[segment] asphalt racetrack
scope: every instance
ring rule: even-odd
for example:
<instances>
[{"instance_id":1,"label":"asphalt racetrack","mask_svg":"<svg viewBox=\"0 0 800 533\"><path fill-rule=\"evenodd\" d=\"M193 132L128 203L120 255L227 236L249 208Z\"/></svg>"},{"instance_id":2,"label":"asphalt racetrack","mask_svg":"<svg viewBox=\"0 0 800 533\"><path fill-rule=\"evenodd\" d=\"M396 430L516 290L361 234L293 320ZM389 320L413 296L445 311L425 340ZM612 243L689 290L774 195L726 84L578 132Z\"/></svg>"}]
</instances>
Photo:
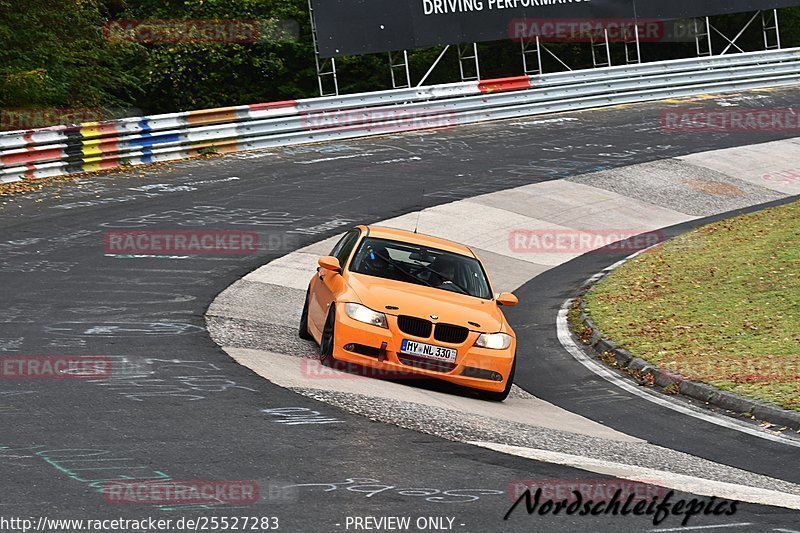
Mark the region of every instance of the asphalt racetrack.
<instances>
[{"instance_id":1,"label":"asphalt racetrack","mask_svg":"<svg viewBox=\"0 0 800 533\"><path fill-rule=\"evenodd\" d=\"M64 519L157 518L172 519L219 516L277 517L280 531L314 532L368 530L358 527L354 517L411 517L411 530L492 531L647 531L681 527L681 517L671 515L658 525L645 516L526 514L523 504L504 520L513 502L508 487L527 479L561 481L613 479L578 469L522 458L377 422L278 387L234 362L207 336L204 314L212 300L234 281L267 262L355 225L386 219L431 206L517 186L716 149L790 138L795 132L706 133L662 131L660 114L669 107L719 107L721 100L733 105L787 108L798 102L799 89L785 89L682 102L663 102L357 140L278 149L84 177L43 188L40 192L4 199L0 208L0 349L2 356L93 355L110 358L114 371L108 380L0 380L1 516ZM544 357L518 369L517 384L538 397L646 441L791 483L800 483L796 449L762 441L640 405L642 401L601 401L617 392L607 383L596 382L591 403L578 395L593 377L568 362ZM170 257L112 256L104 252L104 236L109 230L257 230L266 248L259 255ZM585 278L616 260L613 256L592 255L541 275L517 291L526 304L509 315L531 353L553 353L555 310ZM257 502L245 506L120 504L107 501L100 489L110 480L254 480L261 490ZM790 531L797 528L798 511L743 503L734 514L693 516L688 526L716 525L744 531ZM293 423L288 413L312 413L319 423ZM674 499L692 499L692 495L677 493Z\"/></svg>"}]
</instances>

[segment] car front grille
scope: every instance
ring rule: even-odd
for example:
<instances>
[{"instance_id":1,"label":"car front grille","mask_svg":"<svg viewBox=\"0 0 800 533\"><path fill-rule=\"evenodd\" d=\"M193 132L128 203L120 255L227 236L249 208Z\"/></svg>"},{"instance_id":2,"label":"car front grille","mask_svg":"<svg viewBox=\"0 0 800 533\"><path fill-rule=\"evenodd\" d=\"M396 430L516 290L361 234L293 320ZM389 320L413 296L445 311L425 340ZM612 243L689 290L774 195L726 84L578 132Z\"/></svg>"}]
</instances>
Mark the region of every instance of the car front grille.
<instances>
[{"instance_id":1,"label":"car front grille","mask_svg":"<svg viewBox=\"0 0 800 533\"><path fill-rule=\"evenodd\" d=\"M434 331L434 338L441 342L457 344L461 344L466 340L470 330L464 327L455 325L441 323L443 324L437 324Z\"/></svg>"},{"instance_id":2,"label":"car front grille","mask_svg":"<svg viewBox=\"0 0 800 533\"><path fill-rule=\"evenodd\" d=\"M429 338L432 330L432 323L427 320L405 315L399 315L397 320L399 329L404 333L414 336L424 338Z\"/></svg>"},{"instance_id":3,"label":"car front grille","mask_svg":"<svg viewBox=\"0 0 800 533\"><path fill-rule=\"evenodd\" d=\"M437 341L453 344L461 344L466 340L469 334L469 329L465 327L446 323L436 324L424 319L405 315L399 315L397 319L398 326L401 331L406 334L422 338L430 338L432 332Z\"/></svg>"}]
</instances>

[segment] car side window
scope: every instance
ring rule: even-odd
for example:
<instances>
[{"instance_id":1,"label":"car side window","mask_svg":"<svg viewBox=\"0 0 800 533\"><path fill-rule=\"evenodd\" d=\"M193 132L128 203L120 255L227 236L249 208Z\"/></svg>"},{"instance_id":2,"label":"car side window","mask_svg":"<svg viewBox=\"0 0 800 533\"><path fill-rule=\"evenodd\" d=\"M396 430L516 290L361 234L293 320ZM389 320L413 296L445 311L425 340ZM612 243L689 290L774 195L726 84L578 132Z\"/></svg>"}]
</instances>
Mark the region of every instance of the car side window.
<instances>
[{"instance_id":1,"label":"car side window","mask_svg":"<svg viewBox=\"0 0 800 533\"><path fill-rule=\"evenodd\" d=\"M339 260L340 265L344 268L345 264L351 253L358 239L360 232L357 228L347 233L337 244L331 252L331 255L335 257Z\"/></svg>"}]
</instances>

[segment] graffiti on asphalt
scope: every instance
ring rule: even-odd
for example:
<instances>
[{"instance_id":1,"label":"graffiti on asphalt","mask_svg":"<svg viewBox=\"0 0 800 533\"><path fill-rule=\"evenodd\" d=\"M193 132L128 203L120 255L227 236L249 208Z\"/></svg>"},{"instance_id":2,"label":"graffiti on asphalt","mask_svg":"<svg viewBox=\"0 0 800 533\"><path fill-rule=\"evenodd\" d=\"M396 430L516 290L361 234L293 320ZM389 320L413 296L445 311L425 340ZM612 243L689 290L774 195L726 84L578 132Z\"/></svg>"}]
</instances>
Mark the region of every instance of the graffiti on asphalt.
<instances>
[{"instance_id":1,"label":"graffiti on asphalt","mask_svg":"<svg viewBox=\"0 0 800 533\"><path fill-rule=\"evenodd\" d=\"M315 483L288 485L283 488L321 488L323 492L330 492L342 489L348 491L362 494L368 499L382 493L390 493L403 496L424 498L428 502L444 504L467 503L478 501L481 496L496 496L506 494L502 490L479 488L464 488L444 490L432 488L415 488L384 484L379 479L365 478L347 478L344 482L324 483Z\"/></svg>"}]
</instances>

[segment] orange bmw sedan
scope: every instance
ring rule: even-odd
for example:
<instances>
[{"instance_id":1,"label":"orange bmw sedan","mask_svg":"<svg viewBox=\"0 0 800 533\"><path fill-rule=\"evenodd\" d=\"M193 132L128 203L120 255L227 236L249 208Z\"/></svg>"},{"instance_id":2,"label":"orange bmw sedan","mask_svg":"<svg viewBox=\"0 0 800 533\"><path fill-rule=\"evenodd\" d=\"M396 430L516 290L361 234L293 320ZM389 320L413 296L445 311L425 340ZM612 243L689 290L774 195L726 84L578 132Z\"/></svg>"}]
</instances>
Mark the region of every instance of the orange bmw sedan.
<instances>
[{"instance_id":1,"label":"orange bmw sedan","mask_svg":"<svg viewBox=\"0 0 800 533\"><path fill-rule=\"evenodd\" d=\"M517 298L511 293L494 294L482 263L468 247L437 238L400 230L371 226L358 226L344 235L329 255L318 259L319 266L309 285L299 327L299 337L319 343L322 363L330 365L336 362L352 363L387 373L411 374L439 379L476 390L482 399L504 401L511 390L516 364L516 338L500 307L517 305Z\"/></svg>"}]
</instances>

